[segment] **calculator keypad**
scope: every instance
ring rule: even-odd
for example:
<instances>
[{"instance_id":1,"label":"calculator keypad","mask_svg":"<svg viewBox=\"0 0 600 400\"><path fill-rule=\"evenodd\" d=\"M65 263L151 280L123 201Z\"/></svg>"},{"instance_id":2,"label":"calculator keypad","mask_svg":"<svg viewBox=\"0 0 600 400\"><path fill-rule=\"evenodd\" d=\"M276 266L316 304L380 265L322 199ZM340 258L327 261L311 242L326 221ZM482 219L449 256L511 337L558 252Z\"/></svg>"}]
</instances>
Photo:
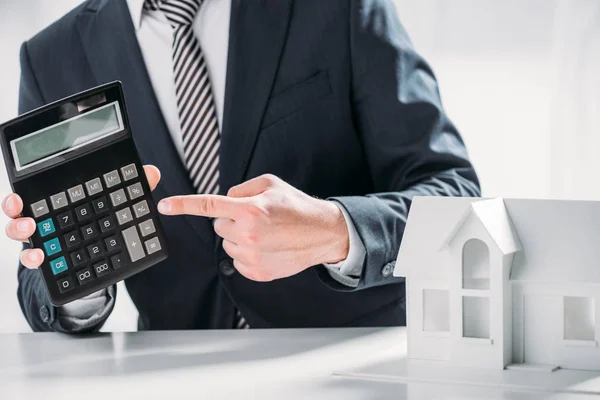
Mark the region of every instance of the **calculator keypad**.
<instances>
[{"instance_id":1,"label":"calculator keypad","mask_svg":"<svg viewBox=\"0 0 600 400\"><path fill-rule=\"evenodd\" d=\"M126 246L132 262L142 259L145 255L140 238L139 238L136 227L132 225L132 227L126 229L122 232Z\"/></svg>"},{"instance_id":2,"label":"calculator keypad","mask_svg":"<svg viewBox=\"0 0 600 400\"><path fill-rule=\"evenodd\" d=\"M116 191L111 193L110 194L111 201L113 206L116 207L127 202L127 197L126 199L125 193L123 189L120 189Z\"/></svg>"},{"instance_id":3,"label":"calculator keypad","mask_svg":"<svg viewBox=\"0 0 600 400\"><path fill-rule=\"evenodd\" d=\"M85 183L86 188L89 196L93 196L98 193L102 192L103 189L101 183L100 178L95 178Z\"/></svg>"},{"instance_id":4,"label":"calculator keypad","mask_svg":"<svg viewBox=\"0 0 600 400\"><path fill-rule=\"evenodd\" d=\"M71 211L67 211L57 216L58 222L59 225L61 229L66 229L74 225L73 214Z\"/></svg>"},{"instance_id":5,"label":"calculator keypad","mask_svg":"<svg viewBox=\"0 0 600 400\"><path fill-rule=\"evenodd\" d=\"M71 201L71 203L75 203L85 198L85 195L84 190L82 185L78 185L67 190Z\"/></svg>"},{"instance_id":6,"label":"calculator keypad","mask_svg":"<svg viewBox=\"0 0 600 400\"><path fill-rule=\"evenodd\" d=\"M55 227L53 222L51 218L49 218L37 223L37 228L39 233L41 237L45 237L55 232Z\"/></svg>"},{"instance_id":7,"label":"calculator keypad","mask_svg":"<svg viewBox=\"0 0 600 400\"><path fill-rule=\"evenodd\" d=\"M66 207L68 204L67 197L65 192L61 192L50 197L51 203L54 210L57 210L61 208Z\"/></svg>"},{"instance_id":8,"label":"calculator keypad","mask_svg":"<svg viewBox=\"0 0 600 400\"><path fill-rule=\"evenodd\" d=\"M36 202L31 205L32 215L33 213L34 218L38 218L49 213L48 205L47 204L46 200L41 200Z\"/></svg>"},{"instance_id":9,"label":"calculator keypad","mask_svg":"<svg viewBox=\"0 0 600 400\"><path fill-rule=\"evenodd\" d=\"M124 181L128 181L134 179L138 177L138 173L135 164L131 164L121 168L121 173L124 179Z\"/></svg>"},{"instance_id":10,"label":"calculator keypad","mask_svg":"<svg viewBox=\"0 0 600 400\"><path fill-rule=\"evenodd\" d=\"M150 210L142 184L138 181L139 175L135 164L130 164L60 191L30 205L32 213L36 221L37 231L42 240L42 247L47 257L50 270L56 278L56 284L60 293L64 293L133 263L157 252L162 248Z\"/></svg>"},{"instance_id":11,"label":"calculator keypad","mask_svg":"<svg viewBox=\"0 0 600 400\"><path fill-rule=\"evenodd\" d=\"M118 171L115 170L108 173L104 174L104 178L105 182L107 188L109 188L119 185L121 182L118 172Z\"/></svg>"},{"instance_id":12,"label":"calculator keypad","mask_svg":"<svg viewBox=\"0 0 600 400\"><path fill-rule=\"evenodd\" d=\"M141 184L139 182L135 184L127 187L127 189L130 200L134 200L144 195L143 190Z\"/></svg>"},{"instance_id":13,"label":"calculator keypad","mask_svg":"<svg viewBox=\"0 0 600 400\"><path fill-rule=\"evenodd\" d=\"M92 213L91 208L89 204L84 204L75 208L75 214L77 218L78 221L85 221L91 218L92 217Z\"/></svg>"},{"instance_id":14,"label":"calculator keypad","mask_svg":"<svg viewBox=\"0 0 600 400\"><path fill-rule=\"evenodd\" d=\"M156 232L154 224L152 219L148 219L138 225L140 231L143 237L149 236L150 235Z\"/></svg>"},{"instance_id":15,"label":"calculator keypad","mask_svg":"<svg viewBox=\"0 0 600 400\"><path fill-rule=\"evenodd\" d=\"M74 288L74 286L71 278L67 276L68 277L59 280L58 283L59 290L62 294Z\"/></svg>"},{"instance_id":16,"label":"calculator keypad","mask_svg":"<svg viewBox=\"0 0 600 400\"><path fill-rule=\"evenodd\" d=\"M121 210L117 212L117 218L119 225L123 225L128 223L132 221L133 219L132 215L131 210L128 206L127 208Z\"/></svg>"}]
</instances>

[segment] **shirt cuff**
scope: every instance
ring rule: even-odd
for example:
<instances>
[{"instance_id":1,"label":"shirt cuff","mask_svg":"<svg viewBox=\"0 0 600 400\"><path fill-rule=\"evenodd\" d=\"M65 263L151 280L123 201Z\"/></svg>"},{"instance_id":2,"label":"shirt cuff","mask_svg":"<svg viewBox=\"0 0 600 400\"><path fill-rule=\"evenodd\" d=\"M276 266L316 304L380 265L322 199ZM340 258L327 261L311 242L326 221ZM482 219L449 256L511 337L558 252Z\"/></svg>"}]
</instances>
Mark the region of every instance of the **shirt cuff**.
<instances>
[{"instance_id":1,"label":"shirt cuff","mask_svg":"<svg viewBox=\"0 0 600 400\"><path fill-rule=\"evenodd\" d=\"M346 210L338 202L333 201L343 214L347 226L349 237L349 251L346 259L334 264L324 264L332 278L342 284L353 288L357 287L364 268L364 262L366 254L366 249L360 238L352 220Z\"/></svg>"},{"instance_id":2,"label":"shirt cuff","mask_svg":"<svg viewBox=\"0 0 600 400\"><path fill-rule=\"evenodd\" d=\"M111 286L57 308L57 314L60 326L69 332L78 332L83 331L105 320L114 306L115 298L115 287Z\"/></svg>"}]
</instances>

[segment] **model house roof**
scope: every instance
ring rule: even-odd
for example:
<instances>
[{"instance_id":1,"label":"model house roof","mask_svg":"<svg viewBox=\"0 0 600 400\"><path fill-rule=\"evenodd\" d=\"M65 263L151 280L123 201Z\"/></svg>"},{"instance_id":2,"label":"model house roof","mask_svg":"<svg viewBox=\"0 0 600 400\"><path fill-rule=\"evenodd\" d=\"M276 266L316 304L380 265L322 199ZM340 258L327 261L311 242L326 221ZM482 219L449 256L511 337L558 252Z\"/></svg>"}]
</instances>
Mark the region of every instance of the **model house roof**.
<instances>
[{"instance_id":1,"label":"model house roof","mask_svg":"<svg viewBox=\"0 0 600 400\"><path fill-rule=\"evenodd\" d=\"M505 207L503 199L498 198L494 199L481 199L480 201L472 202L459 220L455 223L453 228L441 245L446 247L452 240L470 215L475 215L484 227L496 245L503 254L510 254L521 250L521 244L512 224Z\"/></svg>"},{"instance_id":2,"label":"model house roof","mask_svg":"<svg viewBox=\"0 0 600 400\"><path fill-rule=\"evenodd\" d=\"M538 282L554 283L562 281L600 283L600 202L520 199L497 199L430 197L415 197L412 203L394 274L398 276L419 277L426 279L448 279L449 261L447 246L468 216L475 213L501 251L507 254L523 249L515 254L511 271L511 279Z\"/></svg>"}]
</instances>

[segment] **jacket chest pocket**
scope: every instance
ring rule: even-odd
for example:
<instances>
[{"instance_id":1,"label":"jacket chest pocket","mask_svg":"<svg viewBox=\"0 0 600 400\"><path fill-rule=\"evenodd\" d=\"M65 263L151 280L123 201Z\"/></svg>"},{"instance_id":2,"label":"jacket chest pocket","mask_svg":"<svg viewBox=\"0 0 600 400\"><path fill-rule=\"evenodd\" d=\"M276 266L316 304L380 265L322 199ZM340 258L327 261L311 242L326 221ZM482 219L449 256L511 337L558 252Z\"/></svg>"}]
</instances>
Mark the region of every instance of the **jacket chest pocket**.
<instances>
[{"instance_id":1,"label":"jacket chest pocket","mask_svg":"<svg viewBox=\"0 0 600 400\"><path fill-rule=\"evenodd\" d=\"M320 71L306 79L272 95L269 99L262 125L262 130L285 118L301 110L305 107L330 94L332 91L327 71Z\"/></svg>"}]
</instances>

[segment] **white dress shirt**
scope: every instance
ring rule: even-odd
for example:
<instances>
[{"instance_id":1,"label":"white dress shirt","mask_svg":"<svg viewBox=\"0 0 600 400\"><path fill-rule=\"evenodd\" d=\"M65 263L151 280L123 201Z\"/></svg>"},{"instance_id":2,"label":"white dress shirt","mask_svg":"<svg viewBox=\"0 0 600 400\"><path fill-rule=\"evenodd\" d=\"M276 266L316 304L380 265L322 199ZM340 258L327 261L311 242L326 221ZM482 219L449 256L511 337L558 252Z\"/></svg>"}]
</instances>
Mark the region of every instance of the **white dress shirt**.
<instances>
[{"instance_id":1,"label":"white dress shirt","mask_svg":"<svg viewBox=\"0 0 600 400\"><path fill-rule=\"evenodd\" d=\"M127 2L138 41L154 92L171 137L182 160L184 160L182 132L180 126L173 75L172 54L173 30L163 12L144 9L144 0L127 0ZM206 61L215 103L219 128L222 128L228 53L231 0L204 0L199 10L193 25L194 32L199 41ZM349 252L346 260L333 264L325 265L332 277L339 282L350 287L356 287L361 275L366 252L354 225L346 211L340 206L348 228L349 236ZM81 299L72 303L59 312L59 316L72 317L79 314L84 308ZM88 303L85 308L86 314L90 312Z\"/></svg>"}]
</instances>

